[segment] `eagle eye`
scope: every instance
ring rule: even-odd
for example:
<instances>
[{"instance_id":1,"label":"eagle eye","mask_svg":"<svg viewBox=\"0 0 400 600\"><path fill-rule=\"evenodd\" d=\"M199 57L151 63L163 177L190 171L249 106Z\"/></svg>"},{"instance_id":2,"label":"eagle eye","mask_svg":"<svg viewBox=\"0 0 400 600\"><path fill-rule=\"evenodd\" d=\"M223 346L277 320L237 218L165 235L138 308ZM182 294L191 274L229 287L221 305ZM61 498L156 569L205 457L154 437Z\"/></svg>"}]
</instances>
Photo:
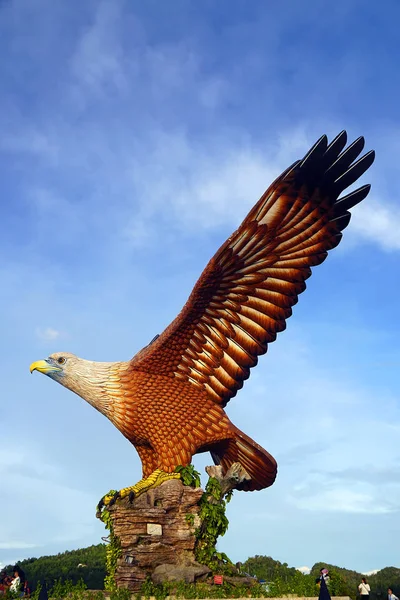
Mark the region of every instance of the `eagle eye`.
<instances>
[{"instance_id":1,"label":"eagle eye","mask_svg":"<svg viewBox=\"0 0 400 600\"><path fill-rule=\"evenodd\" d=\"M58 364L63 365L61 364L65 364L66 360L66 358L64 357L59 357L57 360Z\"/></svg>"}]
</instances>

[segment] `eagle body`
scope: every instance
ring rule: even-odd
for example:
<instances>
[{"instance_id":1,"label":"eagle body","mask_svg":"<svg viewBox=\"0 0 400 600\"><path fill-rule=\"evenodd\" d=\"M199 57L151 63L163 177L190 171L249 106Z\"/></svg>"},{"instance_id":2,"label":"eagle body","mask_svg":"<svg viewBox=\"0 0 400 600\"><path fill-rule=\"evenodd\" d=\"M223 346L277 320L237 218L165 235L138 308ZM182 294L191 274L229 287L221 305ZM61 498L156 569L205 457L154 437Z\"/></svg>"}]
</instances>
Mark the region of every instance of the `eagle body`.
<instances>
[{"instance_id":1,"label":"eagle body","mask_svg":"<svg viewBox=\"0 0 400 600\"><path fill-rule=\"evenodd\" d=\"M215 461L227 470L231 464L239 461L253 479L242 483L240 489L261 489L267 486L269 479L276 476L276 463L273 457L231 423L223 408L212 400L205 391L173 377L137 370L131 362L104 363L84 360L69 353L57 353L52 356L55 363L61 357L66 361L64 371L50 371L49 376L83 398L110 420L125 437L135 446L142 463L143 477L147 479L157 468L171 474L178 465L188 466L194 454L211 450Z\"/></svg>"},{"instance_id":2,"label":"eagle body","mask_svg":"<svg viewBox=\"0 0 400 600\"><path fill-rule=\"evenodd\" d=\"M273 484L278 466L274 458L233 424L223 409L242 386L261 355L284 329L312 268L325 260L329 250L337 246L350 219L350 209L367 196L370 186L365 185L343 197L341 193L364 173L375 159L372 151L359 158L364 146L364 139L360 137L346 148L347 136L342 131L329 145L325 135L313 146L303 159L293 164L276 179L249 213L237 231L228 238L207 265L181 312L162 334L127 362L101 363L81 359L70 353L56 353L31 365L31 371L38 370L78 394L108 418L135 447L141 459L144 479L158 470L171 474L179 465L187 466L195 453L210 451L214 461L227 471L232 464L239 462L248 475L238 489L260 490Z\"/></svg>"}]
</instances>

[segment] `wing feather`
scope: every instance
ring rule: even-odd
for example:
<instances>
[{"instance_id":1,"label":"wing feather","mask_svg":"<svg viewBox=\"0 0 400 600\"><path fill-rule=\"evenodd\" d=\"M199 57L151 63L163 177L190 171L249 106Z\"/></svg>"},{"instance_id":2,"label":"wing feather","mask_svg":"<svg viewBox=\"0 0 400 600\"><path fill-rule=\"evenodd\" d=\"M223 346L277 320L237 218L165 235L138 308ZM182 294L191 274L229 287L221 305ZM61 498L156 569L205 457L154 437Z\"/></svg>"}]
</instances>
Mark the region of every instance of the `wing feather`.
<instances>
[{"instance_id":1,"label":"wing feather","mask_svg":"<svg viewBox=\"0 0 400 600\"><path fill-rule=\"evenodd\" d=\"M364 147L364 138L360 137L346 148L347 132L341 132L329 145L326 136L322 136L301 161L294 163L271 185L252 209L237 231L224 243L206 267L182 311L161 336L132 359L131 368L153 372L177 378L206 391L215 402L224 405L236 394L250 374L250 369L257 364L258 356L266 352L268 346L285 327L300 293L304 291L312 268L325 260L329 251L339 243L344 229L350 221L349 209L368 196L370 185L365 185L341 198L340 193L359 178L374 161L374 153L370 152L358 158Z\"/></svg>"}]
</instances>

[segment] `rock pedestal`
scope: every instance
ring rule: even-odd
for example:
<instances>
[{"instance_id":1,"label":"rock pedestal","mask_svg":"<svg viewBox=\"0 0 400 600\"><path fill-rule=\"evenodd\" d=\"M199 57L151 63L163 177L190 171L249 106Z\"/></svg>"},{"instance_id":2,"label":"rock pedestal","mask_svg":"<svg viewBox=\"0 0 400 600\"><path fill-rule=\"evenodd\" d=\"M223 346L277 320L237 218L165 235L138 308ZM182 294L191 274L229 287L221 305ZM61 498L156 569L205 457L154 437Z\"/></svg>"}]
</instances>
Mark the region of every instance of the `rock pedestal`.
<instances>
[{"instance_id":1,"label":"rock pedestal","mask_svg":"<svg viewBox=\"0 0 400 600\"><path fill-rule=\"evenodd\" d=\"M122 553L118 560L115 581L118 587L124 587L134 591L138 591L149 574L156 583L169 580L192 582L209 574L209 568L195 562L194 552L196 539L194 533L200 522L199 515L199 501L203 494L203 490L184 486L180 480L170 480L134 499L131 504L127 498L118 502L109 509L115 535L119 538Z\"/></svg>"}]
</instances>

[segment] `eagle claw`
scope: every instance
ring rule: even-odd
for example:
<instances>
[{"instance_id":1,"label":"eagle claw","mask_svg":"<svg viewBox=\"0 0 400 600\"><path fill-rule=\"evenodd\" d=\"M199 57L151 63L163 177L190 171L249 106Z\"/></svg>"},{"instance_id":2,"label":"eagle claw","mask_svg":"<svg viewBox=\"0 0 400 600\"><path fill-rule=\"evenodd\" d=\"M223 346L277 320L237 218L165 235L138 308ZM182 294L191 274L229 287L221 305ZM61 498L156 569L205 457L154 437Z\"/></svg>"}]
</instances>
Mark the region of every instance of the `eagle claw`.
<instances>
[{"instance_id":1,"label":"eagle claw","mask_svg":"<svg viewBox=\"0 0 400 600\"><path fill-rule=\"evenodd\" d=\"M96 515L101 519L102 512L106 508L111 507L119 500L127 498L130 504L132 504L133 500L137 497L151 488L155 487L168 480L173 479L180 479L181 475L178 473L169 473L165 472L160 469L156 469L151 475L132 486L123 489L119 491L112 490L101 499L97 506L97 510Z\"/></svg>"},{"instance_id":2,"label":"eagle claw","mask_svg":"<svg viewBox=\"0 0 400 600\"><path fill-rule=\"evenodd\" d=\"M114 505L117 500L120 496L120 492L118 490L118 493L117 491L109 502L108 505L110 506Z\"/></svg>"}]
</instances>

